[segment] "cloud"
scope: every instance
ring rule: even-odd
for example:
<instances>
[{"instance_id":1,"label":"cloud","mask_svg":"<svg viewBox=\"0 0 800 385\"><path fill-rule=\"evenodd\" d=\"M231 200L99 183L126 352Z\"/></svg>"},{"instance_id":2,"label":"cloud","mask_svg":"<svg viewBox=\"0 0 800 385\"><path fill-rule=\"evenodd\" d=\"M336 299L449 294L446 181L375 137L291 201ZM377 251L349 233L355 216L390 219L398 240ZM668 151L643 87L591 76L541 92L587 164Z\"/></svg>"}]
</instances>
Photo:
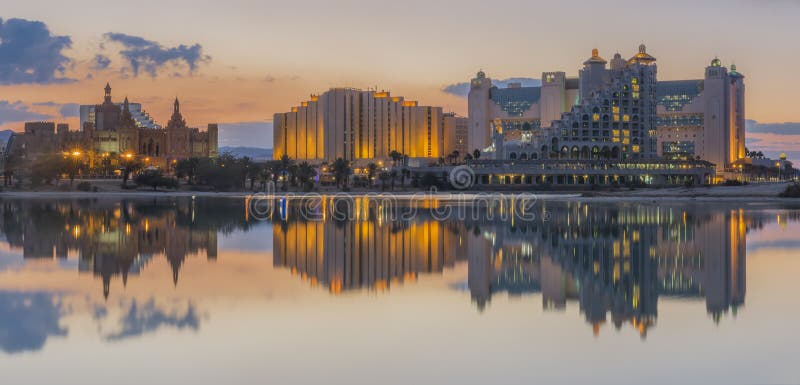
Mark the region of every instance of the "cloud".
<instances>
[{"instance_id":1,"label":"cloud","mask_svg":"<svg viewBox=\"0 0 800 385\"><path fill-rule=\"evenodd\" d=\"M541 80L530 78L509 78L501 80L493 80L491 83L499 88L505 88L511 83L520 83L524 87L534 87L541 86ZM470 82L464 82L448 85L442 88L442 91L446 93L462 97L467 97L470 89Z\"/></svg>"},{"instance_id":2,"label":"cloud","mask_svg":"<svg viewBox=\"0 0 800 385\"><path fill-rule=\"evenodd\" d=\"M59 301L52 294L36 293L0 292L0 351L12 354L30 351L37 351L43 348L49 336L64 336L68 331L60 326L61 316L65 313Z\"/></svg>"},{"instance_id":3,"label":"cloud","mask_svg":"<svg viewBox=\"0 0 800 385\"><path fill-rule=\"evenodd\" d=\"M59 112L62 118L78 117L80 114L80 105L76 103L67 103L60 106Z\"/></svg>"},{"instance_id":4,"label":"cloud","mask_svg":"<svg viewBox=\"0 0 800 385\"><path fill-rule=\"evenodd\" d=\"M14 102L4 101L0 100L0 124L4 124L10 122L39 121L51 119L54 116L38 113L30 110L28 106L20 101Z\"/></svg>"},{"instance_id":5,"label":"cloud","mask_svg":"<svg viewBox=\"0 0 800 385\"><path fill-rule=\"evenodd\" d=\"M800 160L800 123L793 122L779 123L761 123L749 119L746 123L746 144L749 150L754 151L763 151L767 157L776 158L782 153L786 153L789 159Z\"/></svg>"},{"instance_id":6,"label":"cloud","mask_svg":"<svg viewBox=\"0 0 800 385\"><path fill-rule=\"evenodd\" d=\"M746 120L746 131L754 133L770 133L784 135L800 135L800 123L793 122L777 123L760 123L754 120Z\"/></svg>"},{"instance_id":7,"label":"cloud","mask_svg":"<svg viewBox=\"0 0 800 385\"><path fill-rule=\"evenodd\" d=\"M226 146L234 147L241 146L250 147L269 148L273 148L273 126L272 122L237 122L233 123L219 123L219 144L221 147Z\"/></svg>"},{"instance_id":8,"label":"cloud","mask_svg":"<svg viewBox=\"0 0 800 385\"><path fill-rule=\"evenodd\" d=\"M158 71L170 65L178 67L187 66L189 75L194 73L200 64L210 61L210 56L204 55L201 44L195 44L190 46L182 45L175 47L164 47L158 42L147 40L141 37L118 33L109 32L103 36L107 41L119 44L123 47L119 53L130 68L135 78L143 71L153 77L157 77ZM175 76L175 71L171 76Z\"/></svg>"},{"instance_id":9,"label":"cloud","mask_svg":"<svg viewBox=\"0 0 800 385\"><path fill-rule=\"evenodd\" d=\"M121 331L107 335L106 339L112 341L117 341L154 332L165 326L170 326L180 329L189 328L193 330L198 330L200 321L195 309L194 305L190 304L184 314L180 314L176 311L171 312L167 312L158 308L152 299L139 307L134 299L127 313L121 318Z\"/></svg>"},{"instance_id":10,"label":"cloud","mask_svg":"<svg viewBox=\"0 0 800 385\"><path fill-rule=\"evenodd\" d=\"M53 101L48 101L46 102L36 102L32 104L35 106L53 107L57 107L61 105Z\"/></svg>"},{"instance_id":11,"label":"cloud","mask_svg":"<svg viewBox=\"0 0 800 385\"><path fill-rule=\"evenodd\" d=\"M0 18L0 84L6 85L19 84L43 84L66 83L77 81L63 76L65 71L72 63L72 60L64 55L63 51L71 47L72 42L70 36L55 36L51 34L47 25L41 22L14 18L4 21Z\"/></svg>"},{"instance_id":12,"label":"cloud","mask_svg":"<svg viewBox=\"0 0 800 385\"><path fill-rule=\"evenodd\" d=\"M111 62L111 59L106 56L101 54L96 54L92 61L92 69L98 70L102 70L106 69L110 66Z\"/></svg>"}]
</instances>

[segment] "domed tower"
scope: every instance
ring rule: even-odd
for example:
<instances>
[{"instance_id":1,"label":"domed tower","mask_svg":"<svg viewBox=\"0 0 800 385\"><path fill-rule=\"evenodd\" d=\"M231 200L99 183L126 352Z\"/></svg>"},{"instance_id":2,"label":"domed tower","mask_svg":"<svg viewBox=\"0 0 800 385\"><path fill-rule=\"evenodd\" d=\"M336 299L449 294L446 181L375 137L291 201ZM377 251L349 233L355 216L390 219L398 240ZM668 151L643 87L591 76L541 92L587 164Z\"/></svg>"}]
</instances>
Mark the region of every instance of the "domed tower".
<instances>
[{"instance_id":1,"label":"domed tower","mask_svg":"<svg viewBox=\"0 0 800 385\"><path fill-rule=\"evenodd\" d=\"M580 72L580 88L581 100L589 100L594 92L603 88L607 82L608 78L608 74L606 70L607 61L599 56L599 50L595 48L592 51L592 56L583 63L584 67Z\"/></svg>"},{"instance_id":2,"label":"domed tower","mask_svg":"<svg viewBox=\"0 0 800 385\"><path fill-rule=\"evenodd\" d=\"M492 83L491 79L487 77L484 71L481 69L471 81L468 97L468 121L467 148L470 153L476 149L482 150L490 145L491 140L490 123L490 103Z\"/></svg>"},{"instance_id":3,"label":"domed tower","mask_svg":"<svg viewBox=\"0 0 800 385\"><path fill-rule=\"evenodd\" d=\"M628 62L624 59L623 59L620 53L616 53L613 58L610 62L610 69L613 71L620 71L624 69L627 63Z\"/></svg>"},{"instance_id":4,"label":"domed tower","mask_svg":"<svg viewBox=\"0 0 800 385\"><path fill-rule=\"evenodd\" d=\"M638 53L631 58L628 62L630 64L635 64L650 65L656 62L656 58L647 53L645 44L640 44L638 49Z\"/></svg>"}]
</instances>

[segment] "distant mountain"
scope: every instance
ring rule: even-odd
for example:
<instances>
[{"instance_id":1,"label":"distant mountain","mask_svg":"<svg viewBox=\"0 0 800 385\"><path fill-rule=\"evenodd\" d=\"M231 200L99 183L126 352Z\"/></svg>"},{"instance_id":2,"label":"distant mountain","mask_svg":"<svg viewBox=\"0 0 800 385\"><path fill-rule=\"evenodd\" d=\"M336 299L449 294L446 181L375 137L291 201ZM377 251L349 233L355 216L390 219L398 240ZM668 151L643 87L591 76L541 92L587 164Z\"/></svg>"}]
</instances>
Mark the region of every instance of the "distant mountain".
<instances>
[{"instance_id":1,"label":"distant mountain","mask_svg":"<svg viewBox=\"0 0 800 385\"><path fill-rule=\"evenodd\" d=\"M271 160L273 153L272 149L263 148L255 147L235 147L228 146L219 148L219 153L230 153L237 157L242 157L246 156L256 160Z\"/></svg>"}]
</instances>

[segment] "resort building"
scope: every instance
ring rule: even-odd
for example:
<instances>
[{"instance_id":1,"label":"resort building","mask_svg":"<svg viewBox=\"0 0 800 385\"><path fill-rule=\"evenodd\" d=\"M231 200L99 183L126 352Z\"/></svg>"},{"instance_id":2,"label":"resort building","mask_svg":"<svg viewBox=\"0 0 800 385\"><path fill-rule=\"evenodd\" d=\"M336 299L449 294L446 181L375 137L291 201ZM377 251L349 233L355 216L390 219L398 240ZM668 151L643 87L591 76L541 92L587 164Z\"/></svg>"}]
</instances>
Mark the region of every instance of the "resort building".
<instances>
[{"instance_id":1,"label":"resort building","mask_svg":"<svg viewBox=\"0 0 800 385\"><path fill-rule=\"evenodd\" d=\"M608 62L594 49L576 78L567 77L564 72L546 72L541 75L542 85L537 87L523 87L519 84L511 84L505 88L497 88L482 70L472 79L469 101L468 147L488 153L486 157L498 160L538 160L542 159L595 160L617 160L626 161L662 158L669 160L704 160L715 164L717 173L730 170L738 160L744 158L744 93L743 76L732 66L730 73L716 58L707 69L704 80L657 81L656 59L641 45L637 53L627 60L618 53Z\"/></svg>"},{"instance_id":2,"label":"resort building","mask_svg":"<svg viewBox=\"0 0 800 385\"><path fill-rule=\"evenodd\" d=\"M162 128L149 113L145 111L140 103L130 102L128 106L131 115L135 122L137 127L144 128L155 129ZM81 130L85 127L87 123L93 124L97 128L97 117L98 105L79 105L79 115L80 121L79 130ZM120 110L124 108L124 103L116 103Z\"/></svg>"},{"instance_id":3,"label":"resort building","mask_svg":"<svg viewBox=\"0 0 800 385\"><path fill-rule=\"evenodd\" d=\"M714 163L718 172L735 172L734 168L745 158L745 133L744 76L736 71L736 66L732 65L730 71L722 65L721 60L715 58L706 69L704 79L696 80L662 81L658 85L658 145L659 154L668 159L682 159L699 158Z\"/></svg>"},{"instance_id":4,"label":"resort building","mask_svg":"<svg viewBox=\"0 0 800 385\"><path fill-rule=\"evenodd\" d=\"M413 160L437 160L445 155L444 115L441 107L421 106L417 102L394 96L387 92L366 91L350 88L334 88L319 95L312 95L310 99L286 112L274 114L274 158L279 159L285 155L295 160L314 162L332 161L341 158L358 163L382 159L389 160L394 151ZM448 117L452 124L453 136L457 130L458 118ZM447 144L454 148L455 144Z\"/></svg>"},{"instance_id":5,"label":"resort building","mask_svg":"<svg viewBox=\"0 0 800 385\"><path fill-rule=\"evenodd\" d=\"M218 153L218 124L209 124L206 131L189 127L183 117L177 97L174 102L172 115L166 127L137 120L127 97L122 104L112 101L111 86L106 84L104 101L90 109L93 120L84 122L79 131L70 131L68 125L49 122L26 122L22 142L28 157L34 158L41 154L56 152L92 152L98 154L129 154L133 156L140 156L146 165L167 169L178 160L193 157L216 157ZM138 106L139 116L146 116Z\"/></svg>"}]
</instances>

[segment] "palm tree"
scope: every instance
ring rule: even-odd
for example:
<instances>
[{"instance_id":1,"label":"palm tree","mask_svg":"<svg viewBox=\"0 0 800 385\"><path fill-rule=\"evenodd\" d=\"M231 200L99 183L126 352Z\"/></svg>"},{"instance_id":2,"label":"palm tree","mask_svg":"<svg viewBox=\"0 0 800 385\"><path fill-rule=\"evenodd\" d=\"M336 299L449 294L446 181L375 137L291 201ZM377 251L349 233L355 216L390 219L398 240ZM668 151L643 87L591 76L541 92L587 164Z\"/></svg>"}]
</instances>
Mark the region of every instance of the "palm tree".
<instances>
[{"instance_id":1,"label":"palm tree","mask_svg":"<svg viewBox=\"0 0 800 385\"><path fill-rule=\"evenodd\" d=\"M289 179L289 174L294 167L295 163L288 155L283 155L279 161L279 172L284 174L285 178L284 183L284 188L285 188Z\"/></svg>"},{"instance_id":2,"label":"palm tree","mask_svg":"<svg viewBox=\"0 0 800 385\"><path fill-rule=\"evenodd\" d=\"M395 182L398 175L398 174L397 170L393 169L392 169L390 173L391 181L391 190L394 191L395 187Z\"/></svg>"},{"instance_id":3,"label":"palm tree","mask_svg":"<svg viewBox=\"0 0 800 385\"><path fill-rule=\"evenodd\" d=\"M453 163L458 162L459 156L460 158L460 153L458 150L454 150L450 155L451 158Z\"/></svg>"},{"instance_id":4,"label":"palm tree","mask_svg":"<svg viewBox=\"0 0 800 385\"><path fill-rule=\"evenodd\" d=\"M304 161L297 165L296 175L299 180L304 191L310 191L313 186L311 179L315 177L317 174L316 170L309 163ZM310 182L312 186L309 186Z\"/></svg>"},{"instance_id":5,"label":"palm tree","mask_svg":"<svg viewBox=\"0 0 800 385\"><path fill-rule=\"evenodd\" d=\"M399 152L394 150L392 151L391 151L389 155L393 162L393 167L395 167L397 166L397 162L403 159L404 155Z\"/></svg>"},{"instance_id":6,"label":"palm tree","mask_svg":"<svg viewBox=\"0 0 800 385\"><path fill-rule=\"evenodd\" d=\"M336 182L337 188L342 188L341 185L344 188L347 188L347 179L351 172L350 162L342 158L338 158L334 161L333 166L334 175Z\"/></svg>"},{"instance_id":7,"label":"palm tree","mask_svg":"<svg viewBox=\"0 0 800 385\"><path fill-rule=\"evenodd\" d=\"M377 164L373 163L369 163L367 166L368 186L370 187L372 186L372 182L378 168Z\"/></svg>"},{"instance_id":8,"label":"palm tree","mask_svg":"<svg viewBox=\"0 0 800 385\"><path fill-rule=\"evenodd\" d=\"M122 188L126 188L128 179L132 173L137 171L143 167L142 161L137 157L128 154L122 157L122 164L123 168L122 175Z\"/></svg>"}]
</instances>

